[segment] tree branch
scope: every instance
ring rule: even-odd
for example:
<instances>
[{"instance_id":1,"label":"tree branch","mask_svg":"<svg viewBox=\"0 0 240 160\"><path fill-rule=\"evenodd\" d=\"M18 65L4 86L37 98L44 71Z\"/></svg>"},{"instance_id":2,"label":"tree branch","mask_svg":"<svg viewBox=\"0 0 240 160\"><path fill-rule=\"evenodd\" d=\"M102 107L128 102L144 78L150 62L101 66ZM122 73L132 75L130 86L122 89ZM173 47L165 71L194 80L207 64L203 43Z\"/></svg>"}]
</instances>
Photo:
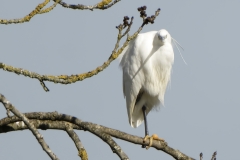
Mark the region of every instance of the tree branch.
<instances>
[{"instance_id":1,"label":"tree branch","mask_svg":"<svg viewBox=\"0 0 240 160\"><path fill-rule=\"evenodd\" d=\"M217 151L215 151L212 156L211 160L216 160Z\"/></svg>"},{"instance_id":2,"label":"tree branch","mask_svg":"<svg viewBox=\"0 0 240 160\"><path fill-rule=\"evenodd\" d=\"M68 134L74 142L76 147L77 147L78 151L79 154L78 154L81 158L83 160L88 160L88 156L86 151L78 136L74 131L71 125L73 124L67 124L66 129L65 129Z\"/></svg>"},{"instance_id":3,"label":"tree branch","mask_svg":"<svg viewBox=\"0 0 240 160\"><path fill-rule=\"evenodd\" d=\"M31 119L31 123L33 124L35 128L43 130L52 129L57 130L61 130L66 131L67 123L69 122L61 121L43 120ZM27 126L23 121L19 120L17 120L18 119L20 119L15 116L9 118L16 118L17 121L16 122L8 123L0 125L0 133L5 133L15 131L30 129ZM74 124L71 124L72 128L78 130L82 130L82 128Z\"/></svg>"},{"instance_id":4,"label":"tree branch","mask_svg":"<svg viewBox=\"0 0 240 160\"><path fill-rule=\"evenodd\" d=\"M200 160L204 159L203 158L203 153L200 153Z\"/></svg>"},{"instance_id":5,"label":"tree branch","mask_svg":"<svg viewBox=\"0 0 240 160\"><path fill-rule=\"evenodd\" d=\"M55 8L60 1L61 3L61 0L55 0L55 3L49 7L45 9L43 9L37 14L41 14L49 12Z\"/></svg>"},{"instance_id":6,"label":"tree branch","mask_svg":"<svg viewBox=\"0 0 240 160\"><path fill-rule=\"evenodd\" d=\"M43 137L34 126L25 115L19 112L1 93L0 95L0 102L3 104L7 111L11 111L14 115L21 119L28 128L33 134L36 138L41 146L42 146L43 150L48 154L50 158L54 160L58 160L57 156L54 154L48 146L46 142L44 141Z\"/></svg>"},{"instance_id":7,"label":"tree branch","mask_svg":"<svg viewBox=\"0 0 240 160\"><path fill-rule=\"evenodd\" d=\"M129 160L128 156L127 156L118 144L114 141L110 135L105 133L101 131L97 131L97 130L93 133L99 137L109 145L113 152L114 153L116 153L119 157L122 160Z\"/></svg>"},{"instance_id":8,"label":"tree branch","mask_svg":"<svg viewBox=\"0 0 240 160\"><path fill-rule=\"evenodd\" d=\"M33 11L23 18L17 19L8 20L4 19L0 19L0 24L7 24L16 23L14 24L20 23L29 22L31 18L37 14L39 14L39 13L43 7L44 7L48 4L50 0L45 0L45 1L37 6Z\"/></svg>"},{"instance_id":9,"label":"tree branch","mask_svg":"<svg viewBox=\"0 0 240 160\"><path fill-rule=\"evenodd\" d=\"M40 112L33 112L31 113L25 113L24 115L32 121L32 119L38 120L40 121L45 120L49 120L58 122L61 121L68 122L74 124L73 127L74 129L78 129L91 132L92 133L96 135L100 133L104 133L113 137L136 144L140 145L144 144L143 142L143 138L125 133L118 130L113 129L103 126L89 122L84 122L77 118L69 115L64 114L60 114L56 112L46 112L48 113ZM152 147L158 150L161 150L166 153L172 156L174 159L179 160L192 160L194 159L186 155L178 150L174 149L167 145L167 143L163 143L159 141L154 140L153 143ZM15 116L10 117L4 118L0 120L0 131L2 131L4 127L4 131L7 132L6 127L8 124L13 123L20 121L21 121L21 119ZM74 127L76 124L79 128ZM149 140L147 140L146 143L149 143ZM50 126L49 129L51 129Z\"/></svg>"},{"instance_id":10,"label":"tree branch","mask_svg":"<svg viewBox=\"0 0 240 160\"><path fill-rule=\"evenodd\" d=\"M74 4L68 4L62 1L58 3L62 6L62 7L74 9L85 10L89 10L93 11L94 9L98 9L103 10L107 9L111 7L118 2L122 0L115 0L115 1L111 3L112 0L103 0L97 4L92 6L90 5ZM56 0L52 0L55 1L56 3Z\"/></svg>"},{"instance_id":11,"label":"tree branch","mask_svg":"<svg viewBox=\"0 0 240 160\"><path fill-rule=\"evenodd\" d=\"M31 13L24 17L19 19L9 19L11 20L4 19L0 19L0 24L12 24L12 23L16 24L20 23L29 22L31 18L37 14L41 14L49 12L55 8L57 4L59 4L64 7L66 8L77 9L84 10L88 9L93 11L93 9L98 9L103 10L107 9L111 7L115 4L121 0L115 0L115 1L111 3L112 0L103 0L97 4L93 6L81 5L83 4L74 5L68 4L64 2L61 1L63 0L53 0L55 3L51 6L47 8L42 10L42 8L46 6L50 1L51 0L45 0L45 1L37 6Z\"/></svg>"},{"instance_id":12,"label":"tree branch","mask_svg":"<svg viewBox=\"0 0 240 160\"><path fill-rule=\"evenodd\" d=\"M124 49L129 43L132 40L137 37L137 36L140 32L146 23L144 20L141 26L132 36L127 36L127 38L122 47L118 49L120 41L130 30L130 28L132 24L133 18L131 18L131 20L130 24L126 23L126 19L124 16L124 23L116 27L119 31L118 37L114 49L111 54L107 61L102 64L102 65L91 71L85 73L74 75L69 76L67 75L53 76L55 75L41 75L37 73L28 71L21 68L16 68L5 64L0 62L0 69L2 69L9 72L13 72L19 75L23 75L31 78L38 79L43 87L44 91L49 91L49 90L44 83L44 81L55 82L53 83L69 84L84 80L84 79L89 78L97 74L107 68L113 60L114 60L121 54ZM155 17L158 16L160 11L160 9L158 9L155 14ZM124 34L122 34L122 30L127 26L128 26ZM149 17L145 18L149 20ZM152 20L153 22L155 18Z\"/></svg>"}]
</instances>

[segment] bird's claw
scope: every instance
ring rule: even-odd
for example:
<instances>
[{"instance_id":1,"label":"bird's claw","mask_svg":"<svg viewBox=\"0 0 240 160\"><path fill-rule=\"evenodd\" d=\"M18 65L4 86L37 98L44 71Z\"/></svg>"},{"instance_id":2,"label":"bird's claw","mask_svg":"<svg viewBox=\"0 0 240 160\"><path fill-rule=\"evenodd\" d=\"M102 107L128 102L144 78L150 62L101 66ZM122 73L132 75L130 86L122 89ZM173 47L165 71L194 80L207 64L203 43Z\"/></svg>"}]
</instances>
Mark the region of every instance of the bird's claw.
<instances>
[{"instance_id":1,"label":"bird's claw","mask_svg":"<svg viewBox=\"0 0 240 160\"><path fill-rule=\"evenodd\" d=\"M147 148L145 149L148 149L152 146L153 140L156 140L165 142L165 140L161 138L159 138L157 134L153 134L152 136L146 135L143 140L143 143L145 143L148 138L149 140L149 145L145 147Z\"/></svg>"}]
</instances>

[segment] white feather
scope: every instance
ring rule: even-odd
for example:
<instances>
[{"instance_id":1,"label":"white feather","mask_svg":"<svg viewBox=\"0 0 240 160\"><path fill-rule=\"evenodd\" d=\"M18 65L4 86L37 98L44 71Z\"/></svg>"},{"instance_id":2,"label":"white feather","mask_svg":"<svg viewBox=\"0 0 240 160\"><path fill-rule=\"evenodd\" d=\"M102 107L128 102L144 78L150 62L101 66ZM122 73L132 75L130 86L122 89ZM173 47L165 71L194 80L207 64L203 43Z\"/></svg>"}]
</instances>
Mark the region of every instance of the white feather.
<instances>
[{"instance_id":1,"label":"white feather","mask_svg":"<svg viewBox=\"0 0 240 160\"><path fill-rule=\"evenodd\" d=\"M181 52L179 48L178 49L178 44L182 49L183 51L184 49L178 42L178 41L173 38L172 39L176 47L179 52L182 59L186 65L187 65L187 64L184 58L183 57Z\"/></svg>"},{"instance_id":2,"label":"white feather","mask_svg":"<svg viewBox=\"0 0 240 160\"><path fill-rule=\"evenodd\" d=\"M164 96L166 89L167 85L170 80L172 65L174 61L174 54L172 45L171 41L172 39L170 34L164 29L158 31L154 31L143 33L138 35L135 40L131 41L128 46L123 55L120 65L123 71L123 92L126 99L126 103L129 120L130 125L135 128L139 126L144 120L143 115L142 108L144 104L147 108L146 113L148 114L154 107L160 104L164 104ZM138 101L136 103L137 97Z\"/></svg>"}]
</instances>

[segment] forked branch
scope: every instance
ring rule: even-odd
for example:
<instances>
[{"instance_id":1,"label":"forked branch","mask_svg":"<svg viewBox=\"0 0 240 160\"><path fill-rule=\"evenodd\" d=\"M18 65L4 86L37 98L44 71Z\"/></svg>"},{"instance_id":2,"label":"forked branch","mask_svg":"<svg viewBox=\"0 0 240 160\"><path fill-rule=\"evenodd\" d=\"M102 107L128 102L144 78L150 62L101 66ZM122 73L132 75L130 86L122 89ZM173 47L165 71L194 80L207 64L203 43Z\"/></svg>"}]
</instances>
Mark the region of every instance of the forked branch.
<instances>
[{"instance_id":1,"label":"forked branch","mask_svg":"<svg viewBox=\"0 0 240 160\"><path fill-rule=\"evenodd\" d=\"M14 113L14 116L7 117L0 120L0 133L4 133L14 131L26 129L30 129L44 149L52 159L58 159L51 151L48 147L43 138L38 131L37 128L45 130L50 129L58 129L65 130L74 142L78 150L80 157L85 160L87 159L87 153L79 139L77 135L73 130L74 129L87 131L97 136L107 143L110 147L114 153L116 153L121 160L125 160L129 159L128 157L121 148L112 138L113 137L127 141L131 143L137 144L141 146L143 144L143 138L125 133L118 130L113 129L103 126L89 122L85 122L75 117L70 116L65 114L61 114L56 112L47 112L49 113L39 112L27 113L23 114L18 111L1 93L0 96L0 102L4 105L6 109ZM170 147L166 143L154 140L152 146L152 147L162 151L170 155L177 160L192 160L194 159L186 155L181 152ZM149 143L148 139L145 143Z\"/></svg>"},{"instance_id":2,"label":"forked branch","mask_svg":"<svg viewBox=\"0 0 240 160\"><path fill-rule=\"evenodd\" d=\"M52 152L46 142L45 142L43 137L38 131L35 127L24 114L20 113L5 97L1 94L0 95L0 102L3 104L7 111L9 117L9 111L10 111L22 121L24 122L24 123L33 134L36 138L41 146L42 146L43 150L47 153L52 160L58 160L57 156Z\"/></svg>"},{"instance_id":3,"label":"forked branch","mask_svg":"<svg viewBox=\"0 0 240 160\"><path fill-rule=\"evenodd\" d=\"M60 114L56 112L51 112L47 113L41 112L35 112L31 113L25 113L24 115L29 119L31 119L31 121L36 120L39 122L43 122L47 120L49 125L45 125L44 129L60 129L64 130L65 128L60 125L52 125L55 123L62 123L67 122L72 124L73 128L74 129L87 131L97 136L105 141L111 148L120 158L121 159L127 159L127 158L126 154L122 151L122 149L110 138L113 137L136 144L140 146L143 144L143 138L126 133L110 128L89 122L85 122L75 117L73 117L69 115L64 114ZM178 150L172 148L165 143L160 142L154 140L153 143L152 147L158 150L160 150L172 156L174 159L179 160L192 160L194 159L184 154ZM4 118L0 120L0 133L25 129L27 129L28 128L24 127L21 128L21 124L16 128L10 127L17 122L21 121L21 119L15 116L10 117ZM42 128L38 127L42 125L34 126L40 129ZM57 128L53 128L52 126L59 127ZM146 143L150 143L148 139Z\"/></svg>"}]
</instances>

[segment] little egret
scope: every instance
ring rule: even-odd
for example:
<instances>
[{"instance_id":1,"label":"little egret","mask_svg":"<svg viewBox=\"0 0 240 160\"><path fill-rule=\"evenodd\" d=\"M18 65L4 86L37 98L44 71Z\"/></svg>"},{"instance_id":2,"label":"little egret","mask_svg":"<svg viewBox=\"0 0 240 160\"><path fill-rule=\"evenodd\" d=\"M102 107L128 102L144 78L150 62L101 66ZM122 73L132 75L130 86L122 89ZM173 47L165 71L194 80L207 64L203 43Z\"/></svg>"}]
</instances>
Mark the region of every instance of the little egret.
<instances>
[{"instance_id":1,"label":"little egret","mask_svg":"<svg viewBox=\"0 0 240 160\"><path fill-rule=\"evenodd\" d=\"M160 104L164 105L164 96L168 83L170 80L172 65L174 61L174 54L172 44L172 39L170 35L166 29L162 29L158 31L152 31L145 33L139 34L136 39L132 40L123 52L123 55L120 64L122 68L123 72L123 92L126 99L126 103L129 121L130 125L135 128L139 126L144 120L145 124L145 134L144 143L149 137L150 139L150 143L148 149L151 145L153 139L165 141L154 134L151 138L148 135L147 119L146 116L152 109Z\"/></svg>"}]
</instances>

